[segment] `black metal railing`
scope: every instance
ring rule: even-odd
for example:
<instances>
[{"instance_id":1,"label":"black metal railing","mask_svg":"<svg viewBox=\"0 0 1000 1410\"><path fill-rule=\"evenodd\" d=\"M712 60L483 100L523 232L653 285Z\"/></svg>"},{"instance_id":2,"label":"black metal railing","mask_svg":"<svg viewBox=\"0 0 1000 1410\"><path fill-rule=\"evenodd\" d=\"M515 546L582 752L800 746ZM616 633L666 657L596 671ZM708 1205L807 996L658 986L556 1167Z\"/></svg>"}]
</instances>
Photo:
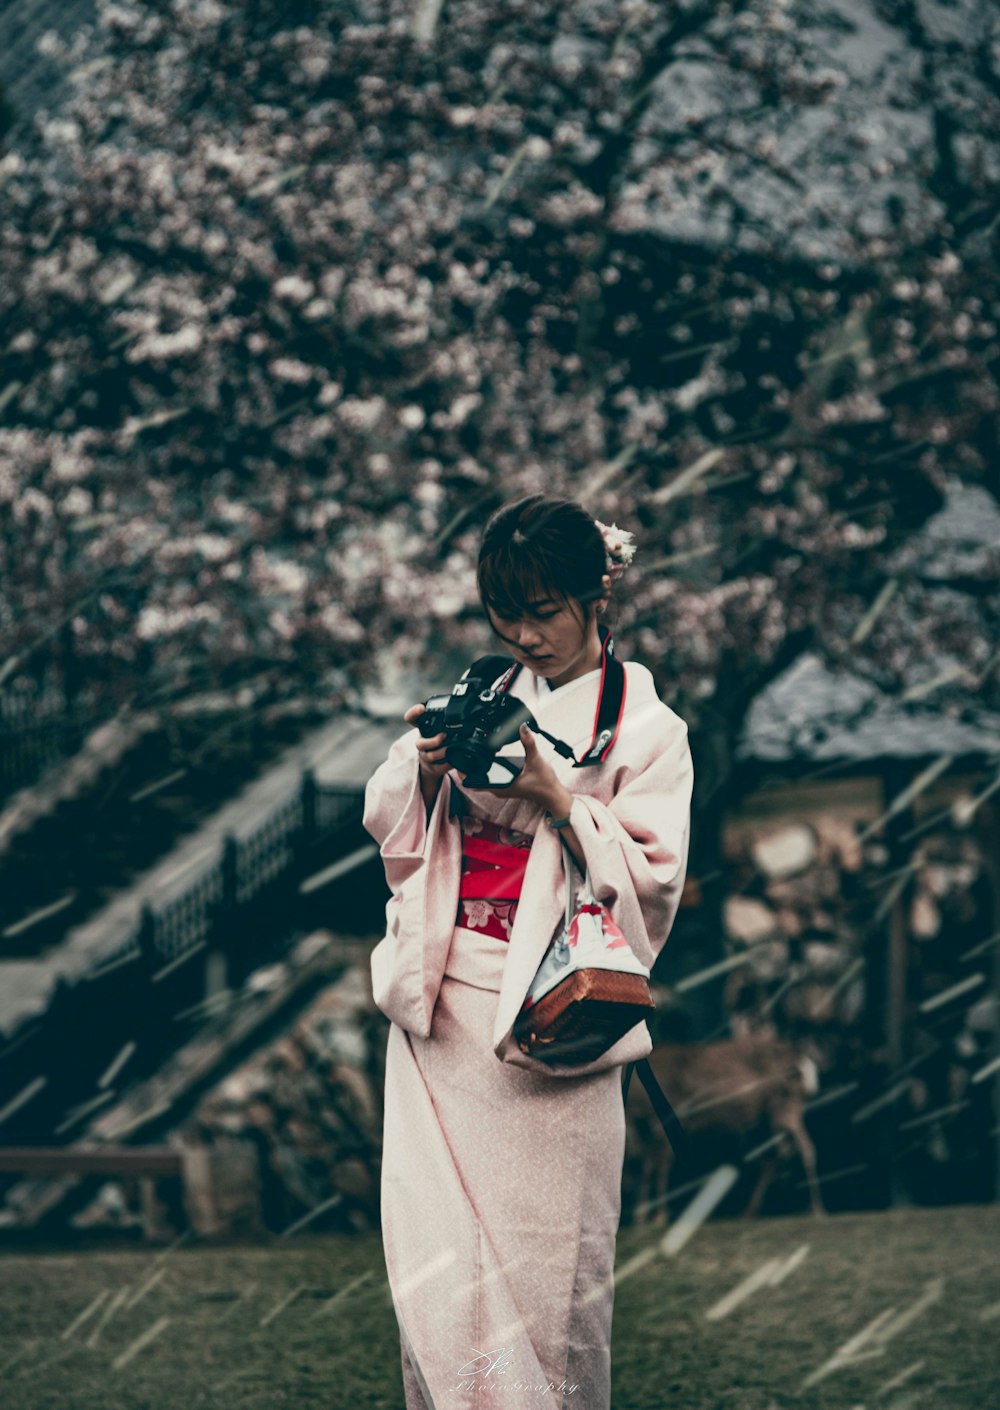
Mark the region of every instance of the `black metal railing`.
<instances>
[{"instance_id":1,"label":"black metal railing","mask_svg":"<svg viewBox=\"0 0 1000 1410\"><path fill-rule=\"evenodd\" d=\"M61 977L45 1011L23 1030L0 1040L0 1108L25 1091L33 1095L5 1119L1 1144L34 1145L71 1140L78 1125L73 1113L91 1106L96 1078L125 1043L140 1039L128 1067L133 1077L152 1073L182 1040L178 1020L201 1011L215 997L206 992L222 973L225 987L268 957L280 958L286 937L327 922L329 906L342 904L343 889L335 902L315 887L304 895L301 882L356 851L364 803L364 788L318 783L311 769L304 771L296 794L270 811L247 837L226 836L214 862L162 906L145 905L130 937L69 983ZM0 1176L0 1205L9 1180ZM205 970L196 960L199 954L207 961ZM212 954L223 962L210 964Z\"/></svg>"},{"instance_id":2,"label":"black metal railing","mask_svg":"<svg viewBox=\"0 0 1000 1410\"><path fill-rule=\"evenodd\" d=\"M111 707L106 705L103 711L84 695L69 704L62 688L50 680L40 683L16 682L0 691L0 803L18 790L37 781L46 769L76 752L89 731L110 715Z\"/></svg>"},{"instance_id":3,"label":"black metal railing","mask_svg":"<svg viewBox=\"0 0 1000 1410\"><path fill-rule=\"evenodd\" d=\"M100 969L143 954L161 964L176 960L207 943L216 931L263 892L302 868L317 841L323 840L330 847L336 834L348 831L361 821L364 794L359 787L318 783L312 770L306 769L297 794L277 807L246 837L225 836L219 858L177 895L159 909L145 903L136 932L112 955L101 961Z\"/></svg>"}]
</instances>

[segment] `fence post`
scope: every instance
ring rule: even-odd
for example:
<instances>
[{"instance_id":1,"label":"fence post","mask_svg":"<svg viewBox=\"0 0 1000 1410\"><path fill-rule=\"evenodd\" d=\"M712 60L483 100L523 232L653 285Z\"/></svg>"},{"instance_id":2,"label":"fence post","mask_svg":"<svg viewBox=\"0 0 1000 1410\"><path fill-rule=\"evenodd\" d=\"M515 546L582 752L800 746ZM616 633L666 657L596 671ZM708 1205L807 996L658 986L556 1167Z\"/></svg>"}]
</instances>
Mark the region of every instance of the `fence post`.
<instances>
[{"instance_id":1,"label":"fence post","mask_svg":"<svg viewBox=\"0 0 1000 1410\"><path fill-rule=\"evenodd\" d=\"M187 1142L182 1146L184 1207L190 1227L203 1237L225 1237L236 1234L259 1236L264 1231L261 1197L262 1174L259 1154L253 1141L231 1138L212 1146Z\"/></svg>"},{"instance_id":2,"label":"fence post","mask_svg":"<svg viewBox=\"0 0 1000 1410\"><path fill-rule=\"evenodd\" d=\"M227 964L227 951L232 935L238 900L237 893L237 881L238 841L231 833L224 837L221 865L222 896L216 911L211 928L205 962L205 987L204 1000L209 1001L228 991Z\"/></svg>"},{"instance_id":3,"label":"fence post","mask_svg":"<svg viewBox=\"0 0 1000 1410\"><path fill-rule=\"evenodd\" d=\"M141 917L140 924L137 934L137 939L143 962L150 973L157 968L159 958L155 943L156 918L152 907L148 901L144 901L141 908Z\"/></svg>"},{"instance_id":4,"label":"fence post","mask_svg":"<svg viewBox=\"0 0 1000 1410\"><path fill-rule=\"evenodd\" d=\"M238 874L237 868L238 854L238 842L232 834L226 834L223 845L222 866L222 911L231 916L237 905L237 896Z\"/></svg>"},{"instance_id":5,"label":"fence post","mask_svg":"<svg viewBox=\"0 0 1000 1410\"><path fill-rule=\"evenodd\" d=\"M318 787L314 768L310 766L303 770L302 779L302 830L305 838L310 840L316 835L316 823Z\"/></svg>"},{"instance_id":6,"label":"fence post","mask_svg":"<svg viewBox=\"0 0 1000 1410\"><path fill-rule=\"evenodd\" d=\"M314 769L306 766L302 772L300 792L301 804L301 824L295 836L293 846L297 864L301 872L307 867L309 854L317 835L317 810L318 786Z\"/></svg>"}]
</instances>

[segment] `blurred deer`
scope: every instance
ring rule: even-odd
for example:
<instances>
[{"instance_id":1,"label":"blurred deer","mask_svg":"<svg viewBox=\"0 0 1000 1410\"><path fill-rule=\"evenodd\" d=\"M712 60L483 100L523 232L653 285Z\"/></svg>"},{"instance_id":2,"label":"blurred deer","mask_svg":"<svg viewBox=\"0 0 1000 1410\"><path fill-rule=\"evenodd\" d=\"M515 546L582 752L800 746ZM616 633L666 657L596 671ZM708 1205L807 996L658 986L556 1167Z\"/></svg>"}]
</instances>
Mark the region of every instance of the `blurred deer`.
<instances>
[{"instance_id":1,"label":"blurred deer","mask_svg":"<svg viewBox=\"0 0 1000 1410\"><path fill-rule=\"evenodd\" d=\"M746 1135L763 1123L781 1139L764 1153L760 1176L742 1216L755 1215L792 1139L808 1177L812 1213L826 1214L818 1187L814 1146L805 1129L802 1101L819 1090L818 1069L807 1042L797 1047L771 1034L760 1032L709 1044L666 1043L654 1047L647 1059L686 1133L716 1132ZM641 1082L633 1075L626 1103L626 1154L642 1160L634 1222L649 1222L667 1223L666 1194L669 1175L675 1156Z\"/></svg>"}]
</instances>

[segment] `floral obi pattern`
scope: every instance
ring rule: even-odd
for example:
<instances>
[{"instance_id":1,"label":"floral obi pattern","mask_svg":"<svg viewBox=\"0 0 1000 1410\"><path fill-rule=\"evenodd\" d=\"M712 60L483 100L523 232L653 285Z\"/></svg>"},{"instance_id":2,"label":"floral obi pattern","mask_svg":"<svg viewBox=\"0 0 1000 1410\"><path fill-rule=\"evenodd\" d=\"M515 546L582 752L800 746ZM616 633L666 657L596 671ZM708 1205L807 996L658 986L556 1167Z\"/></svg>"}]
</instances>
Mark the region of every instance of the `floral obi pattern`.
<instances>
[{"instance_id":1,"label":"floral obi pattern","mask_svg":"<svg viewBox=\"0 0 1000 1410\"><path fill-rule=\"evenodd\" d=\"M480 931L509 942L533 837L468 813L461 818L462 840L462 867L456 923L463 927Z\"/></svg>"}]
</instances>

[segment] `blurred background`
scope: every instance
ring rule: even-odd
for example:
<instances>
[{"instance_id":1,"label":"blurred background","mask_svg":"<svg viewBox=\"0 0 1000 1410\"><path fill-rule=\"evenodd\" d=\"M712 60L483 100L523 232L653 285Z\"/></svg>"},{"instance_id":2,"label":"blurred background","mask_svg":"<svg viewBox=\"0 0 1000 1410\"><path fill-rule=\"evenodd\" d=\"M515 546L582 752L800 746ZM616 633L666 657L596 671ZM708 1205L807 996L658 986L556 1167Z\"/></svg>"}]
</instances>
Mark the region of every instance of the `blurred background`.
<instances>
[{"instance_id":1,"label":"blurred background","mask_svg":"<svg viewBox=\"0 0 1000 1410\"><path fill-rule=\"evenodd\" d=\"M611 613L618 654L642 660L690 731L696 772L690 872L676 926L655 968L654 1044L781 1037L816 1062L818 1090L798 1094L829 1212L993 1203L998 1185L1000 890L1000 398L1000 18L979 0L702 3L391 0L4 0L0 23L0 1234L13 1247L108 1234L135 1240L377 1230L382 1061L388 1023L372 1004L368 965L387 897L378 851L359 823L364 783L400 732L406 706L450 685L491 644L474 586L479 533L496 505L536 489L569 495L637 536L638 553ZM768 1187L762 1214L807 1212L810 1192L794 1158ZM744 1171L719 1212L739 1212L756 1178L750 1134L741 1134Z\"/></svg>"}]
</instances>

